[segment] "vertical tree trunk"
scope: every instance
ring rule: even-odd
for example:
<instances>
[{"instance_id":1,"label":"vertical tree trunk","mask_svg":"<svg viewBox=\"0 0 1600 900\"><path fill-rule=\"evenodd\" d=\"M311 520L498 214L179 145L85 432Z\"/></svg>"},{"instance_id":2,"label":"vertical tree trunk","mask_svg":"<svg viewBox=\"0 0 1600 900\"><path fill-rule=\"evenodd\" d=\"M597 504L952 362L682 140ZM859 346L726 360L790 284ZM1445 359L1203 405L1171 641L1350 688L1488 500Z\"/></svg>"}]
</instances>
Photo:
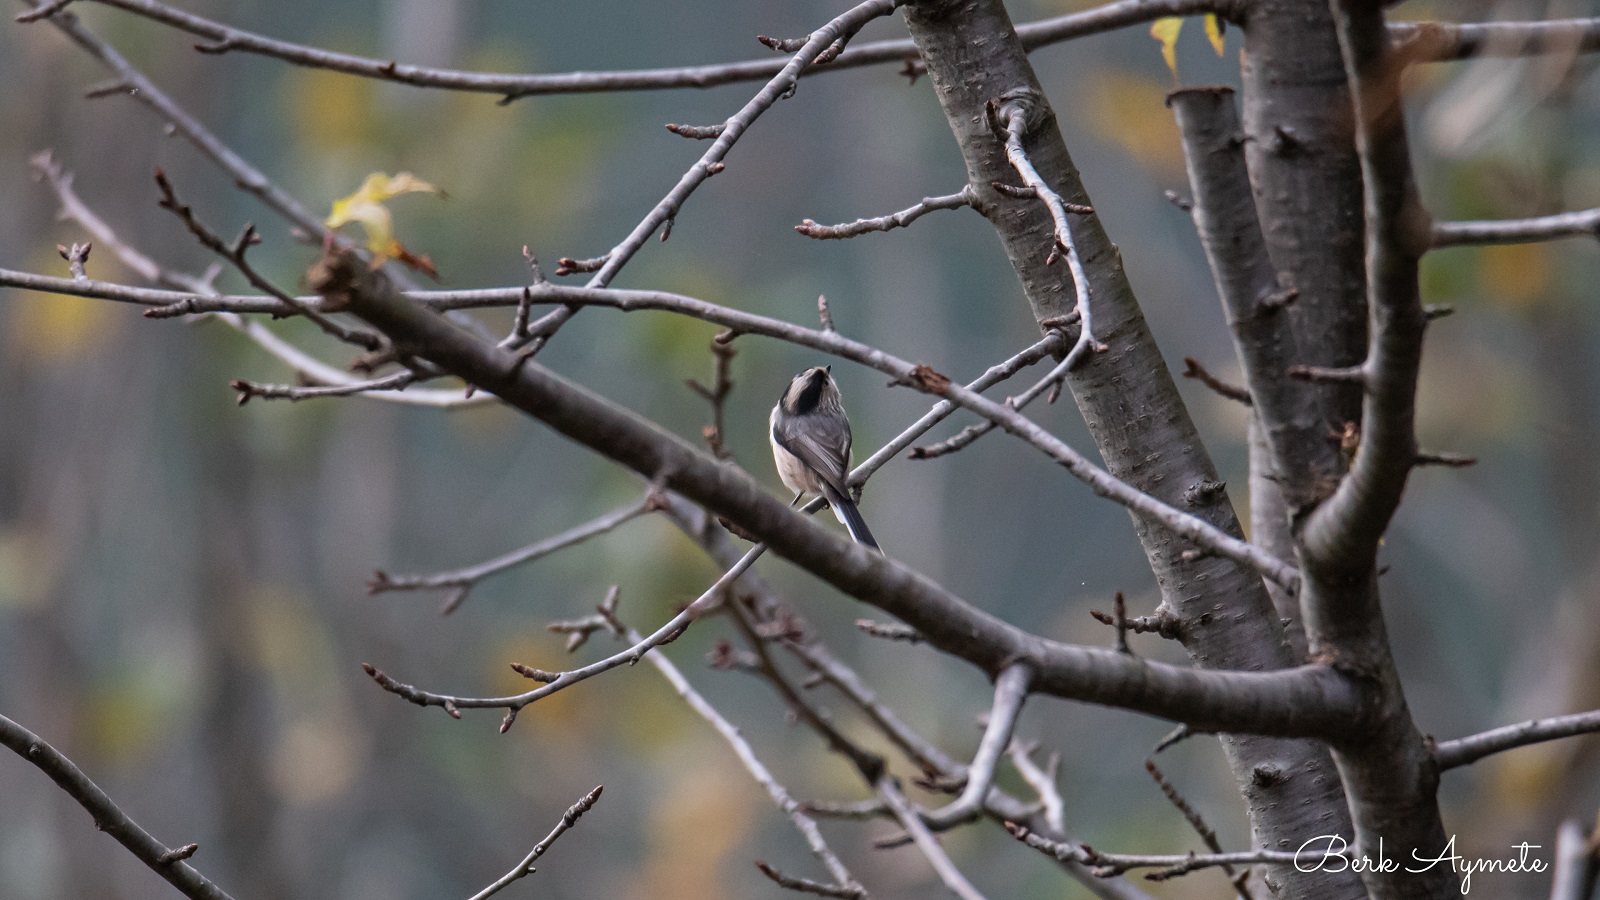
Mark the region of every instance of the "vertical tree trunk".
<instances>
[{"instance_id":1,"label":"vertical tree trunk","mask_svg":"<svg viewBox=\"0 0 1600 900\"><path fill-rule=\"evenodd\" d=\"M1028 148L1034 166L1067 202L1089 203L1053 116L1000 0L962 3L927 2L908 5L905 17L963 155L983 213L996 228L1038 321L1070 311L1076 293L1066 264L1048 265L1054 228L1041 202L1003 196L991 186L994 181L1018 181L986 116L988 105L1006 96L1034 104ZM1116 249L1093 215L1072 220L1079 255L1090 277L1096 337L1110 347L1079 366L1068 381L1110 472L1144 491L1235 534L1241 533L1226 491L1201 488L1218 477L1141 314ZM1164 608L1179 621L1181 638L1198 665L1233 669L1273 669L1292 665L1293 656L1260 576L1223 559L1185 557L1186 543L1163 529L1134 518L1135 527L1162 591ZM1314 742L1226 735L1222 743L1247 806L1256 846L1291 850L1322 835L1351 833L1346 807L1328 752ZM1301 872L1278 866L1269 876L1284 896L1312 898L1364 897L1359 878L1348 872Z\"/></svg>"}]
</instances>

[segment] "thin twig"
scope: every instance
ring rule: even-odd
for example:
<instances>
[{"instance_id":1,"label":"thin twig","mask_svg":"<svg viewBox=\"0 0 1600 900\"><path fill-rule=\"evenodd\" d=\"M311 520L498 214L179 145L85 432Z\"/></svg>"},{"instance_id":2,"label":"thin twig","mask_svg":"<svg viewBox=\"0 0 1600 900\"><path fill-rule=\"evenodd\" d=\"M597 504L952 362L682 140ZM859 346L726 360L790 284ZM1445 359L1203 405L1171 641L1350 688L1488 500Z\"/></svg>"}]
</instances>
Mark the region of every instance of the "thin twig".
<instances>
[{"instance_id":1,"label":"thin twig","mask_svg":"<svg viewBox=\"0 0 1600 900\"><path fill-rule=\"evenodd\" d=\"M1219 395L1249 406L1253 405L1253 399L1246 388L1225 382L1213 375L1194 358L1186 357L1184 361L1186 367L1182 377L1196 379Z\"/></svg>"},{"instance_id":2,"label":"thin twig","mask_svg":"<svg viewBox=\"0 0 1600 900\"><path fill-rule=\"evenodd\" d=\"M687 379L686 384L712 407L713 423L703 429L703 434L713 455L720 459L730 459L732 455L725 445L724 437L726 433L724 417L727 399L734 385L731 376L731 364L738 351L732 346L737 333L725 332L714 337L710 343L710 349L715 361L713 385L708 388L695 379Z\"/></svg>"},{"instance_id":3,"label":"thin twig","mask_svg":"<svg viewBox=\"0 0 1600 900\"><path fill-rule=\"evenodd\" d=\"M931 444L913 447L908 457L921 460L932 459L962 450L997 427L997 423L992 420L986 420L966 427L947 439ZM1019 411L1025 408L1038 398L1050 392L1052 402L1061 384L1075 363L1062 362L1021 394L1006 399L1005 405L1011 409Z\"/></svg>"},{"instance_id":4,"label":"thin twig","mask_svg":"<svg viewBox=\"0 0 1600 900\"><path fill-rule=\"evenodd\" d=\"M507 711L500 727L501 732L508 731L520 710L533 702L622 665L632 665L649 655L651 650L677 639L694 621L714 611L723 602L723 593L764 551L764 546L758 544L721 576L698 598L653 633L634 642L625 650L583 667L554 673L538 688L521 694L498 697L465 697L426 691L394 679L370 664L362 663L363 670L383 689L419 706L439 706L454 718L460 718L460 710L470 708L501 708Z\"/></svg>"},{"instance_id":5,"label":"thin twig","mask_svg":"<svg viewBox=\"0 0 1600 900\"><path fill-rule=\"evenodd\" d=\"M1158 785L1164 795L1179 811L1214 856L1224 854L1220 842L1215 832L1205 821L1198 811L1193 808L1164 775L1152 759L1146 759L1144 764L1147 772ZM1249 872L1236 873L1231 863L1221 862L1217 863L1228 876L1241 900L1252 900L1247 884ZM1184 873L1173 871L1172 875Z\"/></svg>"},{"instance_id":6,"label":"thin twig","mask_svg":"<svg viewBox=\"0 0 1600 900\"><path fill-rule=\"evenodd\" d=\"M913 644L923 643L924 639L922 635L914 629L901 623L887 623L866 619L856 619L855 626L864 633L874 637Z\"/></svg>"},{"instance_id":7,"label":"thin twig","mask_svg":"<svg viewBox=\"0 0 1600 900\"><path fill-rule=\"evenodd\" d=\"M1600 709L1571 715L1531 720L1440 743L1435 748L1434 757L1439 770L1443 771L1471 764L1490 755L1533 744L1568 737L1600 732Z\"/></svg>"},{"instance_id":8,"label":"thin twig","mask_svg":"<svg viewBox=\"0 0 1600 900\"><path fill-rule=\"evenodd\" d=\"M1083 355L1105 349L1094 336L1089 280L1078 253L1067 216L1068 212L1064 201L1036 170L1024 146L1024 140L1029 128L1031 98L1021 96L1005 100L994 111L995 121L1003 128L1007 157L1025 183L1048 209L1054 226L1054 243L1049 260L1053 262L1059 255L1064 255L1072 275L1076 293L1075 311L1079 314L1080 330L1076 343L1059 368L1064 372L1071 370Z\"/></svg>"},{"instance_id":9,"label":"thin twig","mask_svg":"<svg viewBox=\"0 0 1600 900\"><path fill-rule=\"evenodd\" d=\"M552 831L542 840L532 848L531 852L515 867L497 880L473 896L470 900L485 900L513 882L537 870L532 865L561 835L574 826L580 817L595 805L602 792L604 785L599 785L568 808Z\"/></svg>"},{"instance_id":10,"label":"thin twig","mask_svg":"<svg viewBox=\"0 0 1600 900\"><path fill-rule=\"evenodd\" d=\"M760 871L775 883L787 889L819 896L837 898L841 900L858 900L866 895L860 886L842 886L826 884L809 879L788 875L758 859L754 864Z\"/></svg>"},{"instance_id":11,"label":"thin twig","mask_svg":"<svg viewBox=\"0 0 1600 900\"><path fill-rule=\"evenodd\" d=\"M48 149L30 159L42 179L48 183L62 205L61 216L78 223L127 266L147 281L186 292L177 299L130 300L156 308L146 310L147 316L161 309L193 303L197 297L216 298L220 296L212 284L224 265L216 262L202 275L198 277L163 266L123 240L75 193L73 174L58 165ZM251 339L261 349L293 369L312 386L347 387L354 394L402 404L444 408L475 406L496 402L490 395L467 399L455 390L373 390L372 384L322 362L277 336L269 329L234 312L220 310L207 314ZM258 386L267 390L308 391L306 387ZM296 298L304 304L320 304L320 298Z\"/></svg>"},{"instance_id":12,"label":"thin twig","mask_svg":"<svg viewBox=\"0 0 1600 900\"><path fill-rule=\"evenodd\" d=\"M723 64L604 72L579 72L526 75L470 72L404 64L395 61L361 57L268 38L148 0L100 0L132 13L153 19L208 40L206 52L242 51L273 57L299 65L424 87L502 95L504 102L535 95L696 88L769 79L780 72L785 61L768 58ZM1147 22L1160 17L1214 12L1218 0L1122 0L1090 10L1024 24L1016 31L1027 49ZM816 55L819 63L800 72L802 76L875 64L902 62L916 57L915 44L907 39L878 41L835 52L839 39L833 37Z\"/></svg>"},{"instance_id":13,"label":"thin twig","mask_svg":"<svg viewBox=\"0 0 1600 900\"><path fill-rule=\"evenodd\" d=\"M1061 861L1070 861L1093 867L1094 873L1102 877L1112 877L1135 869L1152 868L1162 870L1145 876L1148 880L1161 881L1207 868L1262 864L1279 865L1294 865L1302 862L1331 864L1337 861L1349 859L1348 851L1330 845L1326 850L1307 851L1306 855L1292 851L1259 850L1212 854L1155 855L1102 853L1085 844L1072 844L1051 840L1020 824L1008 822L1006 827L1018 840L1037 850Z\"/></svg>"},{"instance_id":14,"label":"thin twig","mask_svg":"<svg viewBox=\"0 0 1600 900\"><path fill-rule=\"evenodd\" d=\"M1388 24L1389 34L1397 45L1397 55L1407 63L1452 61L1474 57L1521 57L1554 54L1567 55L1600 51L1600 17L1532 21L1504 21L1480 23L1409 22Z\"/></svg>"},{"instance_id":15,"label":"thin twig","mask_svg":"<svg viewBox=\"0 0 1600 900\"><path fill-rule=\"evenodd\" d=\"M864 899L867 891L853 877L843 863L827 844L814 820L801 809L801 804L795 800L759 759L739 730L698 693L671 660L658 653L645 657L694 711L707 721L730 746L744 767L803 836L812 853L828 871L837 887L855 892L852 896ZM626 640L636 645L643 640L636 630L628 629L625 633Z\"/></svg>"},{"instance_id":16,"label":"thin twig","mask_svg":"<svg viewBox=\"0 0 1600 900\"><path fill-rule=\"evenodd\" d=\"M374 391L397 391L417 380L417 373L407 370L374 379L333 385L291 385L258 383L240 379L230 382L230 386L238 393L238 405L243 405L253 398L272 399L284 399L294 402L306 399L349 396Z\"/></svg>"},{"instance_id":17,"label":"thin twig","mask_svg":"<svg viewBox=\"0 0 1600 900\"><path fill-rule=\"evenodd\" d=\"M638 499L581 525L511 552L468 567L423 575L390 575L380 570L374 573L367 585L368 594L375 594L392 591L407 591L450 588L464 589L453 605L447 606L442 612L451 613L465 597L465 593L485 578L519 565L526 564L608 532L633 519L661 508L657 493L652 489Z\"/></svg>"},{"instance_id":18,"label":"thin twig","mask_svg":"<svg viewBox=\"0 0 1600 900\"><path fill-rule=\"evenodd\" d=\"M657 203L622 241L596 260L599 264L585 287L604 288L658 230L672 222L690 196L701 184L725 168L724 160L731 148L756 119L781 100L793 95L800 76L835 40L847 40L870 21L893 13L903 0L866 0L818 28L772 78L739 111L722 123L722 130L696 163L690 166L671 190ZM570 304L549 313L532 332L532 337L541 341L547 340L581 308ZM507 93L508 100L517 95Z\"/></svg>"},{"instance_id":19,"label":"thin twig","mask_svg":"<svg viewBox=\"0 0 1600 900\"><path fill-rule=\"evenodd\" d=\"M886 216L859 219L852 222L827 226L821 225L808 218L794 228L800 234L819 240L850 238L871 232L887 232L896 228L905 227L930 212L937 210L953 210L973 205L976 195L969 184L956 194L927 197L911 207Z\"/></svg>"},{"instance_id":20,"label":"thin twig","mask_svg":"<svg viewBox=\"0 0 1600 900\"><path fill-rule=\"evenodd\" d=\"M1600 207L1585 210L1514 220L1504 220L1437 222L1433 224L1432 248L1468 245L1515 244L1531 243L1573 237L1600 238Z\"/></svg>"},{"instance_id":21,"label":"thin twig","mask_svg":"<svg viewBox=\"0 0 1600 900\"><path fill-rule=\"evenodd\" d=\"M1033 761L1032 754L1037 747L1036 743L1013 740L1008 748L1007 753L1018 773L1038 796L1046 822L1052 830L1058 833L1065 833L1065 805L1057 784L1061 756L1059 752L1052 752L1043 768Z\"/></svg>"},{"instance_id":22,"label":"thin twig","mask_svg":"<svg viewBox=\"0 0 1600 900\"><path fill-rule=\"evenodd\" d=\"M99 787L69 759L37 735L6 717L0 714L0 742L46 774L64 791L91 814L96 828L110 835L153 871L188 897L198 900L232 900L227 894L185 861L194 854L193 845L169 849L136 823Z\"/></svg>"},{"instance_id":23,"label":"thin twig","mask_svg":"<svg viewBox=\"0 0 1600 900\"><path fill-rule=\"evenodd\" d=\"M190 207L182 202L165 173L157 168L154 178L161 196L158 206L172 212L201 244L230 263L256 288L278 299L286 308L306 317L328 334L341 341L359 346L369 351L379 350L384 342L378 335L363 329L352 329L334 322L320 312L279 288L255 269L246 256L248 247L260 241L253 225L246 225L239 238L230 243L199 220Z\"/></svg>"},{"instance_id":24,"label":"thin twig","mask_svg":"<svg viewBox=\"0 0 1600 900\"><path fill-rule=\"evenodd\" d=\"M913 842L932 866L947 889L963 900L984 900L983 896L971 883L953 862L892 778L884 775L876 785L877 794L887 807L891 810Z\"/></svg>"}]
</instances>

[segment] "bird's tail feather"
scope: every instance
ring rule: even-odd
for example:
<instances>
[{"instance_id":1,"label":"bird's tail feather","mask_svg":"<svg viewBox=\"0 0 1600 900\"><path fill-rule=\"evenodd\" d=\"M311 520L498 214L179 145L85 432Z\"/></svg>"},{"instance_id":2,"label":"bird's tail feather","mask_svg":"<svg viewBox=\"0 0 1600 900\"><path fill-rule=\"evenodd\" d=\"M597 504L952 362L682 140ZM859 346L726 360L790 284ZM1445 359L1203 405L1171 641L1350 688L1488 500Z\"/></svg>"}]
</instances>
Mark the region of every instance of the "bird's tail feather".
<instances>
[{"instance_id":1,"label":"bird's tail feather","mask_svg":"<svg viewBox=\"0 0 1600 900\"><path fill-rule=\"evenodd\" d=\"M839 521L843 524L856 542L882 552L855 503L849 499L838 495L832 491L828 491L826 498Z\"/></svg>"}]
</instances>

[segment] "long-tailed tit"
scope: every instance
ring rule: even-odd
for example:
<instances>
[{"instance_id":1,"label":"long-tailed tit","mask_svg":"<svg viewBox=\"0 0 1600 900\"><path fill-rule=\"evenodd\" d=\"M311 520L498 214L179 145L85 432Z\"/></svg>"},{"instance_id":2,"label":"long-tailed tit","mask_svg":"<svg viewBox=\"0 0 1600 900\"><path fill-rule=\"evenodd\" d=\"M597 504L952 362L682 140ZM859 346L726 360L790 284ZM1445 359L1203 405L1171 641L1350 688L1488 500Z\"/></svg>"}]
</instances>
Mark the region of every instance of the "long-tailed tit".
<instances>
[{"instance_id":1,"label":"long-tailed tit","mask_svg":"<svg viewBox=\"0 0 1600 900\"><path fill-rule=\"evenodd\" d=\"M852 440L849 422L842 405L840 393L830 374L830 367L814 367L795 376L770 415L770 437L777 469L784 484L796 493L796 500L808 493L821 495L857 542L878 550L878 545L852 499L846 484Z\"/></svg>"}]
</instances>

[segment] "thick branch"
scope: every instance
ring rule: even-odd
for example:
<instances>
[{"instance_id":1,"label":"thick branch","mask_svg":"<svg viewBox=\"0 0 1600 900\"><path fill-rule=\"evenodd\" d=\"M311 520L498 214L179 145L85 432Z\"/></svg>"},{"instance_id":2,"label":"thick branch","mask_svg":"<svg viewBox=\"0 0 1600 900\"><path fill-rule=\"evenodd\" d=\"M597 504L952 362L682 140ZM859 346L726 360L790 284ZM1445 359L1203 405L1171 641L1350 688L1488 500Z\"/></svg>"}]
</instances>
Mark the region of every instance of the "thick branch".
<instances>
[{"instance_id":1,"label":"thick branch","mask_svg":"<svg viewBox=\"0 0 1600 900\"><path fill-rule=\"evenodd\" d=\"M1419 298L1418 262L1431 240L1431 224L1417 194L1402 116L1399 67L1382 28L1381 7L1366 0L1340 0L1340 8L1351 22L1338 28L1352 90L1357 142L1364 188L1369 345L1360 383L1364 390L1359 449L1351 468L1332 497L1312 513L1300 534L1305 563L1358 577L1373 566L1378 542L1397 506L1417 453L1414 426L1416 389L1426 317Z\"/></svg>"},{"instance_id":2,"label":"thick branch","mask_svg":"<svg viewBox=\"0 0 1600 900\"><path fill-rule=\"evenodd\" d=\"M0 715L0 742L49 776L57 785L90 813L97 829L110 835L153 871L188 897L198 900L232 900L228 895L185 861L194 852L193 845L174 849L162 844L130 818L78 767L44 740L9 718Z\"/></svg>"},{"instance_id":3,"label":"thick branch","mask_svg":"<svg viewBox=\"0 0 1600 900\"><path fill-rule=\"evenodd\" d=\"M725 516L782 555L850 595L870 603L917 628L933 645L994 673L1022 659L1036 666L1038 690L1077 699L1117 698L1114 704L1189 720L1208 730L1257 730L1296 734L1339 732L1360 716L1361 698L1353 683L1322 667L1259 673L1204 672L1134 660L1110 651L1060 645L1026 633L968 605L924 577L800 516L743 472L723 464L676 437L540 367L466 333L438 316L397 296L381 277L350 257L341 257L311 281L403 346L426 349L428 359L542 421L563 434ZM946 393L979 410L969 393L950 386ZM905 379L914 377L909 365L897 362ZM818 341L844 340L817 332ZM506 705L484 701L469 705Z\"/></svg>"}]
</instances>

